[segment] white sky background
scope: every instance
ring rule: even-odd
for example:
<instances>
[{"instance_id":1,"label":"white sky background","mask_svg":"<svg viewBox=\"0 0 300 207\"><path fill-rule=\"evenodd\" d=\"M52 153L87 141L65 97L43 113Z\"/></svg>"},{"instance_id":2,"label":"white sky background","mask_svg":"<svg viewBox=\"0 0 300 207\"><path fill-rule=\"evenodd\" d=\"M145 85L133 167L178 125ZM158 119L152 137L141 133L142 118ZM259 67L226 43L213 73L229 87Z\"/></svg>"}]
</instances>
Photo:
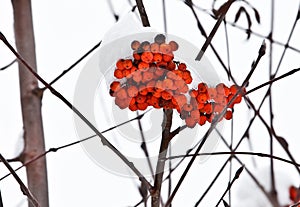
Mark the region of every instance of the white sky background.
<instances>
[{"instance_id":1,"label":"white sky background","mask_svg":"<svg viewBox=\"0 0 300 207\"><path fill-rule=\"evenodd\" d=\"M45 80L50 81L68 67L93 46L102 39L105 34L115 22L106 1L54 0L50 1L32 1L38 68L39 73ZM133 205L141 199L137 187L139 181L114 175L97 166L86 154L81 146L77 145L57 152L48 154L47 158L48 170L50 206L128 206ZM15 156L20 148L20 134L22 130L17 67L16 63L11 69L0 72L0 92L2 99L0 103L0 151L7 159ZM274 84L273 100L275 117L274 121L276 133L286 138L290 145L290 149L296 160L300 155L298 145L299 112L298 107L299 73ZM73 113L49 92L44 93L43 104L43 116L46 144L46 149L63 145L78 140L73 124ZM192 206L200 197L227 157L212 157L204 163L195 162L195 166L191 170L177 194L174 200L174 206ZM257 55L262 39L253 35L250 40L246 42L246 34L238 29L228 26L230 42L230 49L231 67L235 78L241 83L247 74L251 64ZM190 9L178 0L167 0L167 17L168 31L173 34L189 40L200 48L204 42L204 38L200 34ZM278 0L275 3L275 18L274 39L281 42L285 43L287 39L297 12L299 2L295 0L286 1ZM27 206L26 198L22 194L14 178L10 177L0 182L0 186L3 200L5 206ZM283 200L287 201L288 184L299 184L299 178L293 166L275 162L276 172L280 180L284 179L278 191ZM257 198L260 194L247 179L246 173L243 172L241 179L236 182L232 189L238 195L243 196L243 206L260 206L253 197L247 200L251 195ZM12 10L10 1L0 0L0 29L10 42L14 43ZM85 64L87 59L53 86L69 100L72 100L77 79L81 69ZM267 36L270 30L270 1L255 0L251 1L261 14L261 24L259 25L253 20L253 30ZM268 147L269 137L267 132L257 118L250 132L254 151L268 153ZM152 26L159 30L163 31L161 0L145 0L144 3ZM246 106L244 102L236 107L235 118L234 142L238 141L248 124L249 118L254 114L245 112ZM226 169L218 182L204 200L200 206L210 206L215 205L220 196L224 192L228 178L228 169ZM249 89L268 80L268 70L269 58L268 53L260 63L251 80ZM279 71L279 75L299 66L300 60L300 54L289 49ZM269 160L265 158L256 158L257 169L252 165L251 157L241 157L251 170L260 174L264 184L268 175L264 170L268 168ZM213 40L214 45L226 64L226 49L223 24ZM15 58L1 42L0 47L0 66L7 64ZM122 16L126 15L131 9L127 1L114 0L115 11ZM215 23L210 17L202 12L197 11L199 18L208 34ZM209 47L206 55L214 65L222 79L226 79L225 74ZM300 30L298 25L293 36L290 45L300 49L300 42L299 38ZM257 107L267 89L263 89L250 95ZM274 56L273 67L277 66L283 47L274 45ZM233 21L239 2L230 9L227 19ZM275 141L275 154L286 158L286 155ZM267 100L261 114L269 121ZM236 195L233 200L233 206L242 206ZM246 141L239 150L244 151L250 150ZM242 14L239 25L246 26L245 18ZM0 176L6 174L7 170L1 165ZM26 180L24 170L18 173L22 179ZM174 175L178 177L184 168L180 168ZM222 143L217 150L227 150ZM199 5L209 8L210 4L202 5L203 0ZM229 129L224 134L229 138ZM14 163L13 167L17 167L20 163ZM233 170L237 169L239 165L235 164Z\"/></svg>"}]
</instances>

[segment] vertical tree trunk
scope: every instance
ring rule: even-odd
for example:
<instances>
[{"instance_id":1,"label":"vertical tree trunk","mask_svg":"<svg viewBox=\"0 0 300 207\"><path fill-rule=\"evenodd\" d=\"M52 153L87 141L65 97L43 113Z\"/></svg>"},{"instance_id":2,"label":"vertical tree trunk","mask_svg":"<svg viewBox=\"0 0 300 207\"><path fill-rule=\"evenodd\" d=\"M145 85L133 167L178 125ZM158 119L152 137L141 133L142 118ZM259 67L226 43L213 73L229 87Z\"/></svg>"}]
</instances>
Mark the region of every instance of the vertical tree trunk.
<instances>
[{"instance_id":1,"label":"vertical tree trunk","mask_svg":"<svg viewBox=\"0 0 300 207\"><path fill-rule=\"evenodd\" d=\"M42 94L37 92L39 92L38 83L35 77L26 70L22 64L19 64L19 73L20 91L23 123L24 131L25 147L20 159L24 163L36 156L45 151L43 128L41 110L41 104ZM36 69L36 63L35 46L31 7L31 0L12 0L14 15L14 25L16 44L17 50L32 67ZM28 186L32 193L38 201L41 207L45 207L49 206L48 195L48 188L47 177L46 160L45 158L41 158L26 167ZM28 206L32 206L30 202Z\"/></svg>"}]
</instances>

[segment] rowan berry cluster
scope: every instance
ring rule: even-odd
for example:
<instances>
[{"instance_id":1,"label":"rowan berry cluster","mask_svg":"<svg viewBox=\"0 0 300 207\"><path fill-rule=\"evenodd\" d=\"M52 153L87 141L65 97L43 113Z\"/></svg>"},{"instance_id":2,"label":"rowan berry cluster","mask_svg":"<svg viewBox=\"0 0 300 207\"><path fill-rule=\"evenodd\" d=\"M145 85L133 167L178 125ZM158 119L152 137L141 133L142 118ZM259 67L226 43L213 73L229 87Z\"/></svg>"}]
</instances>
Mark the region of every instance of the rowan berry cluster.
<instances>
[{"instance_id":1,"label":"rowan berry cluster","mask_svg":"<svg viewBox=\"0 0 300 207\"><path fill-rule=\"evenodd\" d=\"M116 63L116 67L114 71L114 77L118 79L113 81L110 85L110 95L115 97L115 102L122 110L128 107L131 111L144 110L149 106L156 108L175 109L180 113L180 117L185 120L187 126L193 128L197 123L203 125L206 121L211 122L215 116L221 112L228 102L235 94L238 88L234 85L229 88L223 84L219 84L214 88L209 87L204 83L198 84L198 89L189 89L188 84L192 83L193 79L185 63L174 60L174 51L178 50L179 44L173 40L166 44L166 39L163 34L159 34L154 39L153 44L147 41L141 42L135 40L130 44L133 51L132 55L133 59L119 59ZM239 95L227 110L224 117L231 120L233 105L240 102L242 97Z\"/></svg>"},{"instance_id":2,"label":"rowan berry cluster","mask_svg":"<svg viewBox=\"0 0 300 207\"><path fill-rule=\"evenodd\" d=\"M187 126L191 128L195 127L197 123L202 126L207 122L211 123L216 116L219 115L226 107L226 111L224 115L221 119L224 118L228 120L232 119L233 108L235 104L240 103L242 99L242 95L238 94L234 97L238 91L238 87L235 85L230 86L232 87L227 87L225 84L221 83L214 87L210 87L205 83L199 83L197 89L192 89L189 91L190 101L189 103L185 103L181 109L180 114L181 118L185 120ZM227 104L231 101L232 102L227 108Z\"/></svg>"}]
</instances>

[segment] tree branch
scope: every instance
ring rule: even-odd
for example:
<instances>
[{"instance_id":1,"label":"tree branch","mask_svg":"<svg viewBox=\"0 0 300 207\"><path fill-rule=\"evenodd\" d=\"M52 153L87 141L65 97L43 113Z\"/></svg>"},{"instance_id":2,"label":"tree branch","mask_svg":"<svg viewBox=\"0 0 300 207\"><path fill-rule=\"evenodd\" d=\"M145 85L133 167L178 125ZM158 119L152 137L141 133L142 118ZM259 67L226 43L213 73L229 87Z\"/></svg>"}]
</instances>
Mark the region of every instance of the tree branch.
<instances>
[{"instance_id":1,"label":"tree branch","mask_svg":"<svg viewBox=\"0 0 300 207\"><path fill-rule=\"evenodd\" d=\"M41 102L42 96L38 93L38 82L35 77L31 75L29 71L25 69L24 65L19 62L19 71L20 93L24 133L24 149L20 156L20 160L24 163L36 156L45 151L44 136L41 109ZM20 54L28 61L28 65L32 66L34 72L36 73L36 63L35 46L31 6L31 0L12 0L13 11L14 15L14 29L17 49L19 54ZM45 156L36 162L29 165L26 168L28 187L39 202L41 206L45 207L49 206L47 173L46 162ZM30 207L34 205L29 202Z\"/></svg>"}]
</instances>

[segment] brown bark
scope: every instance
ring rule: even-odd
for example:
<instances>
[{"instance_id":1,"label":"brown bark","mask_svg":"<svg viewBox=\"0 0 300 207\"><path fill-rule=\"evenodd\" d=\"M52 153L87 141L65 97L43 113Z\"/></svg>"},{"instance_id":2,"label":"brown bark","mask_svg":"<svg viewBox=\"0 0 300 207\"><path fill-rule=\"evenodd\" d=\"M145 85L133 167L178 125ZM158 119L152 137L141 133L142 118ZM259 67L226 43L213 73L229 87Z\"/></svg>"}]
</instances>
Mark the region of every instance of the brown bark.
<instances>
[{"instance_id":1,"label":"brown bark","mask_svg":"<svg viewBox=\"0 0 300 207\"><path fill-rule=\"evenodd\" d=\"M24 163L30 160L45 151L43 128L41 110L41 101L42 97L39 89L37 79L19 62L19 71L20 93L24 132L25 147L20 159ZM16 45L18 51L25 60L36 70L36 62L35 47L33 25L32 21L31 2L30 0L12 0L14 16L14 25ZM49 206L46 161L45 157L43 157L30 164L26 167L28 187L41 206L45 207ZM30 207L33 205L29 202Z\"/></svg>"},{"instance_id":2,"label":"brown bark","mask_svg":"<svg viewBox=\"0 0 300 207\"><path fill-rule=\"evenodd\" d=\"M171 140L172 136L171 130L172 122L172 117L173 111L174 110L170 109L168 110L164 110L164 116L162 126L162 138L159 153L158 159L156 167L156 172L154 182L154 192L152 195L152 200L151 207L158 207L160 206L161 198L161 190L163 179L165 164L165 160L167 153L169 144Z\"/></svg>"}]
</instances>

